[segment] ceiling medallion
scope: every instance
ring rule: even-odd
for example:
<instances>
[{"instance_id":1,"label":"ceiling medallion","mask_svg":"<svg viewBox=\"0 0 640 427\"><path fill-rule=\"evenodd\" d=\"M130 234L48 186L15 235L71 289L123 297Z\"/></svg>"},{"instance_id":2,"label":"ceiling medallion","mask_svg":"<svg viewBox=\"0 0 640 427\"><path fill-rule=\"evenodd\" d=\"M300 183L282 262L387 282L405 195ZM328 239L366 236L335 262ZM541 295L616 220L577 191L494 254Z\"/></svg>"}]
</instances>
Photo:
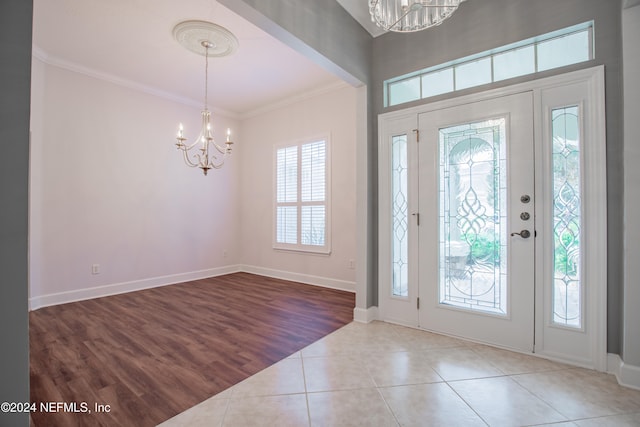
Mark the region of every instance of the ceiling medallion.
<instances>
[{"instance_id":1,"label":"ceiling medallion","mask_svg":"<svg viewBox=\"0 0 640 427\"><path fill-rule=\"evenodd\" d=\"M222 57L227 56L233 53L237 50L239 44L237 39L230 31L223 27L207 21L190 20L182 22L176 25L173 30L173 35L176 41L184 47L194 53L211 57ZM203 49L203 42L209 43L209 49Z\"/></svg>"}]
</instances>

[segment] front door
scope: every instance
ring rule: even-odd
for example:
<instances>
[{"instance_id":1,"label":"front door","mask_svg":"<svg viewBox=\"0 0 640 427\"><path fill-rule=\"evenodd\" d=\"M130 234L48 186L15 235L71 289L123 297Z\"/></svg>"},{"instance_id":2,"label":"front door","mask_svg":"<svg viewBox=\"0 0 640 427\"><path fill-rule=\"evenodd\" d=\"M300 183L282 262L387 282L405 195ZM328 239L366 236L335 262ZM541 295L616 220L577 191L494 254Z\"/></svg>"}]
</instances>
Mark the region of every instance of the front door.
<instances>
[{"instance_id":1,"label":"front door","mask_svg":"<svg viewBox=\"0 0 640 427\"><path fill-rule=\"evenodd\" d=\"M379 319L434 331L602 370L606 368L607 235L604 100L604 69L598 67L387 114L380 116L379 139Z\"/></svg>"},{"instance_id":2,"label":"front door","mask_svg":"<svg viewBox=\"0 0 640 427\"><path fill-rule=\"evenodd\" d=\"M535 234L534 142L533 133L533 100L531 91L420 114L418 118L419 176L418 180L420 212L418 273L420 302L424 309L419 311L419 325L426 329L524 351L533 351L534 338Z\"/></svg>"}]
</instances>

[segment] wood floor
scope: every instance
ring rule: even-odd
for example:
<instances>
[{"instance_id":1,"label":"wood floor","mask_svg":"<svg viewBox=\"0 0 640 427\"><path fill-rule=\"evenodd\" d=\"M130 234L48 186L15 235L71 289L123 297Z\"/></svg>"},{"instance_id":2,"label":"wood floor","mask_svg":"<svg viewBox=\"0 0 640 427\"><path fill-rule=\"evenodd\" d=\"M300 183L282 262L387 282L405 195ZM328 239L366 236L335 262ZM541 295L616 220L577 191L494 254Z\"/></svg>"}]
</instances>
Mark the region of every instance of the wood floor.
<instances>
[{"instance_id":1,"label":"wood floor","mask_svg":"<svg viewBox=\"0 0 640 427\"><path fill-rule=\"evenodd\" d=\"M92 413L71 412L43 413L38 411L31 414L34 426L154 426L299 350L352 320L355 294L243 273L235 274L103 298L43 308L30 313L30 354L31 402L76 402L78 412L88 408ZM110 405L110 412L95 413L95 404Z\"/></svg>"}]
</instances>

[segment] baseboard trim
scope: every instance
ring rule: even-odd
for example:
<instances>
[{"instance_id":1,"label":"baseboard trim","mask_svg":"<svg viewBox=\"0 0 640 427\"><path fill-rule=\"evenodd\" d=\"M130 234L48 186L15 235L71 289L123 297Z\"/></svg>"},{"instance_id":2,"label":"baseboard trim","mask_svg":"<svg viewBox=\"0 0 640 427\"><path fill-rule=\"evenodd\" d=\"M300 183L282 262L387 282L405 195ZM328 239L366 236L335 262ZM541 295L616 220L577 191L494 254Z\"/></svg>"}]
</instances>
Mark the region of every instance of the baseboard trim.
<instances>
[{"instance_id":1,"label":"baseboard trim","mask_svg":"<svg viewBox=\"0 0 640 427\"><path fill-rule=\"evenodd\" d=\"M97 287L57 293L29 298L29 311L50 306L109 296L180 283L239 272L245 272L318 286L350 292L355 292L355 282L345 281L329 278L246 265L233 265L178 274L107 285Z\"/></svg>"},{"instance_id":2,"label":"baseboard trim","mask_svg":"<svg viewBox=\"0 0 640 427\"><path fill-rule=\"evenodd\" d=\"M627 364L621 359L619 355L609 353L607 356L607 371L616 376L619 384L623 386L635 389L640 390L640 367L638 366Z\"/></svg>"},{"instance_id":3,"label":"baseboard trim","mask_svg":"<svg viewBox=\"0 0 640 427\"><path fill-rule=\"evenodd\" d=\"M240 267L241 271L258 275L292 281L313 285L339 290L351 292L355 293L355 282L347 281L325 277L285 271L249 265L241 265Z\"/></svg>"},{"instance_id":4,"label":"baseboard trim","mask_svg":"<svg viewBox=\"0 0 640 427\"><path fill-rule=\"evenodd\" d=\"M101 286L97 287L51 294L34 297L29 299L29 310L36 310L44 307L91 299L109 296L141 290L164 286L212 277L233 273L241 271L240 265L232 265L222 267L158 277Z\"/></svg>"},{"instance_id":5,"label":"baseboard trim","mask_svg":"<svg viewBox=\"0 0 640 427\"><path fill-rule=\"evenodd\" d=\"M373 306L365 309L356 307L354 310L354 321L362 323L370 323L373 321L378 320L378 306Z\"/></svg>"}]
</instances>

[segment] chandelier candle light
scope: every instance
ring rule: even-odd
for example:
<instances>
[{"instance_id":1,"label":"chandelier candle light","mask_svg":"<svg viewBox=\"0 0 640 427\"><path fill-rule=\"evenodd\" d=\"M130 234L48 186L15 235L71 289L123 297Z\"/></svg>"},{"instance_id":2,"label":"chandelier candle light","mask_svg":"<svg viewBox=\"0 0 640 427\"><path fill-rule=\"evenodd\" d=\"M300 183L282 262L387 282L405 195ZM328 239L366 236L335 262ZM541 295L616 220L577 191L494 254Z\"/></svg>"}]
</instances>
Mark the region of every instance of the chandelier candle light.
<instances>
[{"instance_id":1,"label":"chandelier candle light","mask_svg":"<svg viewBox=\"0 0 640 427\"><path fill-rule=\"evenodd\" d=\"M234 35L227 30L215 24L203 21L185 21L175 27L173 33L176 40L188 50L205 56L205 77L204 106L201 116L202 125L200 133L192 144L185 144L184 129L182 123L179 124L176 147L183 152L185 164L190 167L199 167L206 177L209 169L220 169L223 165L226 158L231 152L233 143L230 138L231 130L227 128L225 145L221 146L215 142L212 134L211 113L208 109L208 58L212 56L219 57L229 55L237 49L238 43Z\"/></svg>"},{"instance_id":2,"label":"chandelier candle light","mask_svg":"<svg viewBox=\"0 0 640 427\"><path fill-rule=\"evenodd\" d=\"M369 0L369 8L372 21L385 30L397 32L413 32L422 30L430 27L439 25L456 11L460 3L466 0Z\"/></svg>"}]
</instances>

